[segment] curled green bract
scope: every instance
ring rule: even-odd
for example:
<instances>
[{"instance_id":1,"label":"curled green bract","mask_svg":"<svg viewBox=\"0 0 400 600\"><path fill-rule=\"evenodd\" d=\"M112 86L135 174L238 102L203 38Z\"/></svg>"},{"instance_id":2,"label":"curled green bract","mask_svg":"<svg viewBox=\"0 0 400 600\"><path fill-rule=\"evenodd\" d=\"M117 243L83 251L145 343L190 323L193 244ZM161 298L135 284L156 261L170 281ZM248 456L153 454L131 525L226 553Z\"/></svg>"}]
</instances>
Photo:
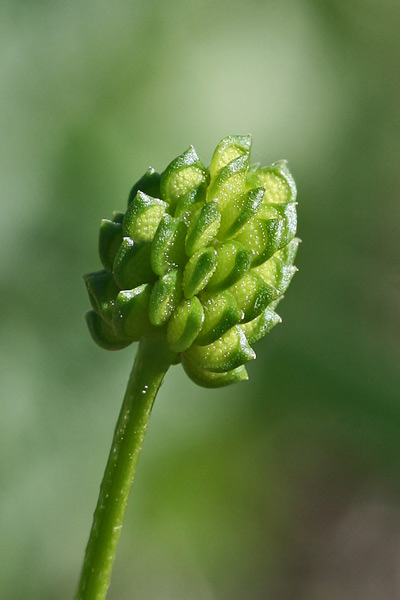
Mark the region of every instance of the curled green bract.
<instances>
[{"instance_id":1,"label":"curled green bract","mask_svg":"<svg viewBox=\"0 0 400 600\"><path fill-rule=\"evenodd\" d=\"M202 164L193 146L172 162L161 175L150 168L132 188L125 214L118 212L100 224L99 252L103 270L84 276L92 307L86 319L93 339L104 349L118 350L157 332L162 335L191 379L202 386L217 387L248 379L244 364L256 357L251 346L281 321L275 310L297 269L293 264L299 242L296 236L296 187L285 160L268 166L250 165L251 136L228 136L218 144L208 169Z\"/></svg>"}]
</instances>

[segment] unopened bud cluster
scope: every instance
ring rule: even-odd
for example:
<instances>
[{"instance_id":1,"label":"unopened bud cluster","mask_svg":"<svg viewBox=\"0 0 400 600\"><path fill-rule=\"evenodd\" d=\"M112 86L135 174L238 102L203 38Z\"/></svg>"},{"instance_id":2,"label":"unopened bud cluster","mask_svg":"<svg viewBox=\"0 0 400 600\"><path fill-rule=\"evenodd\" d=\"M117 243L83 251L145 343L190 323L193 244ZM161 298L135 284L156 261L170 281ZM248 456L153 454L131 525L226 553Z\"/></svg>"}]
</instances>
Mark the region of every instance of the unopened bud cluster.
<instances>
[{"instance_id":1,"label":"unopened bud cluster","mask_svg":"<svg viewBox=\"0 0 400 600\"><path fill-rule=\"evenodd\" d=\"M162 334L189 376L199 385L217 387L248 378L243 364L256 357L251 345L271 330L281 320L275 311L296 270L293 264L299 241L296 237L296 186L284 160L267 167L250 164L251 136L229 136L221 141L215 150L209 169L205 168L192 147L170 163L161 175L150 168L131 190L126 213L114 213L112 220L103 220L100 228L99 251L104 270L84 276L93 309L86 316L92 337L103 349L118 350L157 331Z\"/></svg>"}]
</instances>

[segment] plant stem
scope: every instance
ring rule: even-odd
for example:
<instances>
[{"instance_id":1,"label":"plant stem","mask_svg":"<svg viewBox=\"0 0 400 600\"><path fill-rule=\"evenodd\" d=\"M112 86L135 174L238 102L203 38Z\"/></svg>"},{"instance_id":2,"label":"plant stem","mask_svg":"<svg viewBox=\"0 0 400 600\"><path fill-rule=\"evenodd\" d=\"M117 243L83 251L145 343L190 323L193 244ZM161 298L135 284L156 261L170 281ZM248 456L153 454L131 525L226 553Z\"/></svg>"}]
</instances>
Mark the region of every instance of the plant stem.
<instances>
[{"instance_id":1,"label":"plant stem","mask_svg":"<svg viewBox=\"0 0 400 600\"><path fill-rule=\"evenodd\" d=\"M168 349L160 336L145 339L140 342L132 371L128 383L121 410L116 426L111 448L100 489L99 495L81 574L76 600L104 600L109 584L114 558L136 466L154 401L165 374L175 357Z\"/></svg>"}]
</instances>

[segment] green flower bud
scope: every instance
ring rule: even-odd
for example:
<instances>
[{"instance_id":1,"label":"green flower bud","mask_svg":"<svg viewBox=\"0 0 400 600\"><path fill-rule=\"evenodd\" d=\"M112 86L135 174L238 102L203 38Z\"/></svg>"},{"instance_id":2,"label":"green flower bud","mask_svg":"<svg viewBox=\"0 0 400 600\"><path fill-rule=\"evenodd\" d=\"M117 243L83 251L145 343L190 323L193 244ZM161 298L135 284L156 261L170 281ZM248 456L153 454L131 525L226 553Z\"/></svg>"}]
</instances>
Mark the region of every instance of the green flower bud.
<instances>
[{"instance_id":1,"label":"green flower bud","mask_svg":"<svg viewBox=\"0 0 400 600\"><path fill-rule=\"evenodd\" d=\"M268 333L281 320L275 310L297 269L293 265L299 242L295 236L297 224L296 207L296 186L284 160L267 167L250 166L251 136L227 136L216 147L209 169L205 168L192 146L172 162L160 176L151 167L131 189L126 214L114 213L112 220L103 220L100 227L99 252L103 270L84 277L93 309L86 316L92 338L102 347L111 350L120 349L157 331L163 335L169 347L192 380L205 387L217 387L248 379L244 364L256 357L251 345Z\"/></svg>"}]
</instances>

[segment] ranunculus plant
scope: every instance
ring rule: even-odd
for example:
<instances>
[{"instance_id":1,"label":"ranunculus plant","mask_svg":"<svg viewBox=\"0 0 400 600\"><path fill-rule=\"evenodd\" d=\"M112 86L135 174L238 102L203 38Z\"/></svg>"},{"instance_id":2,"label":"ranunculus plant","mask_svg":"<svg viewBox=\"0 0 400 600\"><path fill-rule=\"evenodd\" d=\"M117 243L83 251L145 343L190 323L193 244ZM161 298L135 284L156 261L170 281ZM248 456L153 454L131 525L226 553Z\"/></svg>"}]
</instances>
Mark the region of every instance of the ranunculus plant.
<instances>
[{"instance_id":1,"label":"ranunculus plant","mask_svg":"<svg viewBox=\"0 0 400 600\"><path fill-rule=\"evenodd\" d=\"M93 521L76 598L82 600L103 600L107 593L113 561L137 461L156 394L169 367L180 362L188 375L197 384L210 388L223 386L248 379L245 364L256 357L252 345L269 332L281 320L275 310L297 269L293 265L299 242L296 236L296 186L284 160L265 167L250 164L251 136L228 136L216 146L209 169L203 165L192 147L171 162L161 175L150 168L132 188L125 213L115 212L111 219L101 221L98 252L104 269L84 276L92 308L86 317L90 332L96 343L108 350L122 349L134 342L139 344L114 436Z\"/></svg>"}]
</instances>

